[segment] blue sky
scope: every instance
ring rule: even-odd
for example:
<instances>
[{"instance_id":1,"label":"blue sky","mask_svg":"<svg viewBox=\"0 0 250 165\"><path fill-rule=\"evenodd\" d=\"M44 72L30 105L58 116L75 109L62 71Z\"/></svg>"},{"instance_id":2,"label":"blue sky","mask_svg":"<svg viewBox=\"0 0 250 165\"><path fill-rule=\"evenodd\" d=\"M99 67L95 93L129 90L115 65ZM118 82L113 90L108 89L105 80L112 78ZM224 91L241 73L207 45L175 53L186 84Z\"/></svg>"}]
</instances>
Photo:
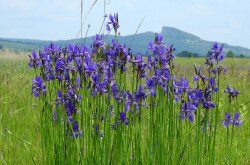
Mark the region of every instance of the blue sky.
<instances>
[{"instance_id":1,"label":"blue sky","mask_svg":"<svg viewBox=\"0 0 250 165\"><path fill-rule=\"evenodd\" d=\"M106 9L106 13L111 13L118 12L119 14L121 28L119 29L122 35L133 34L143 17L145 18L138 32L152 31L157 32L161 31L162 26L171 26L196 35L206 40L224 42L234 45L238 45L250 48L250 12L249 8L250 4L250 0L161 0L106 0L107 4ZM77 38L76 37L80 27L80 0L0 0L0 37L5 38L24 38L50 40L67 39ZM99 32L104 14L103 7L104 0L98 0L89 15L84 26L83 33L85 34L88 24L92 25L88 34L92 35ZM83 15L86 16L87 12L94 0L83 0L84 4L84 10Z\"/></svg>"}]
</instances>

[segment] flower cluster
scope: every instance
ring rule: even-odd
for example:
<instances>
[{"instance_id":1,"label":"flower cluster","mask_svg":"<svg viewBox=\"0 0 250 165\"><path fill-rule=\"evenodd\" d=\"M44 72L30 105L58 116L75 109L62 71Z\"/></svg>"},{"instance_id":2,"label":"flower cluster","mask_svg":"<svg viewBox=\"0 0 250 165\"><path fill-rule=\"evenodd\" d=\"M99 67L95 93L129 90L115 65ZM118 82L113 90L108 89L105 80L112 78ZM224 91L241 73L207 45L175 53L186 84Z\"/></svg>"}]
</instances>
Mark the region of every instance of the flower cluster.
<instances>
[{"instance_id":1,"label":"flower cluster","mask_svg":"<svg viewBox=\"0 0 250 165\"><path fill-rule=\"evenodd\" d=\"M55 97L51 94L49 100L55 100L55 104L53 114L53 119L58 120L57 113L62 113L61 108L66 116L64 120L67 124L67 135L77 137L82 135L81 126L77 120L77 115L83 115L82 110L80 105L84 99L82 95L86 90L90 91L91 96L96 99L103 96L107 98L108 110L116 124L121 123L128 125L130 120L126 114L130 111L132 115L141 114L141 107L146 107L157 104L161 98L156 97L159 93L164 94L167 98L172 99L180 105L179 117L183 119L187 118L190 122L194 121L199 106L202 106L206 112L217 105L213 102L214 93L219 90L216 80L224 67L217 63L224 59L223 45L219 46L218 43L214 43L210 51L210 55L206 60L207 69L207 74L202 74L202 68L195 65L195 74L193 78L195 86L191 87L189 81L186 77L182 76L178 79L173 73L175 56L174 54L175 48L171 45L167 45L164 41L164 37L156 32L154 41L149 43L149 50L147 59L140 54L134 55L131 50L125 44L119 43L117 39L113 39L111 43L105 43L103 35L97 35L93 37L93 43L89 46L74 44L70 44L64 47L51 43L38 53L33 50L30 59L29 66L40 70L40 76L36 76L33 80L32 91L35 96L45 95L47 91L51 92L56 92ZM106 121L101 116L106 112L101 112L93 110L93 126L94 132L101 132L101 123ZM107 25L107 31L112 26L116 33L119 26L118 14L108 16L110 20ZM126 73L132 74L133 83L130 88L125 86L126 77ZM234 97L238 95L238 91L229 87L224 91L229 93L230 97ZM57 84L52 88L46 89L46 84ZM115 103L123 106L117 109L113 109ZM56 83L50 83L51 80Z\"/></svg>"},{"instance_id":2,"label":"flower cluster","mask_svg":"<svg viewBox=\"0 0 250 165\"><path fill-rule=\"evenodd\" d=\"M45 83L44 83L42 78L40 76L36 76L32 81L32 92L34 96L38 97L42 94L45 94L46 90L46 88Z\"/></svg>"},{"instance_id":3,"label":"flower cluster","mask_svg":"<svg viewBox=\"0 0 250 165\"><path fill-rule=\"evenodd\" d=\"M232 117L230 112L226 112L225 115L225 117L222 123L223 123L223 125L227 127L227 126L231 125L238 126L243 124L243 122L241 118L240 117L240 112L236 112L234 116L235 117Z\"/></svg>"},{"instance_id":4,"label":"flower cluster","mask_svg":"<svg viewBox=\"0 0 250 165\"><path fill-rule=\"evenodd\" d=\"M230 100L234 98L234 97L238 97L236 96L240 94L240 91L236 90L236 89L231 87L228 85L226 89L223 91L226 93L228 93L228 96Z\"/></svg>"}]
</instances>

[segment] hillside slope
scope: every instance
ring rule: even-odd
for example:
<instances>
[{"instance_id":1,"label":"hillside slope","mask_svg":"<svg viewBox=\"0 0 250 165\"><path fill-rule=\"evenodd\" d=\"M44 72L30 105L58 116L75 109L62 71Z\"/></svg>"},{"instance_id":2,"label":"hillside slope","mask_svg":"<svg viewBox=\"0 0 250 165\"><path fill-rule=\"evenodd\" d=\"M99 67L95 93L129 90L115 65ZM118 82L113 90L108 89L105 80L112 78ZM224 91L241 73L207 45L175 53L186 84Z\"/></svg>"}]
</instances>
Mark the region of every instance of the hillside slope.
<instances>
[{"instance_id":1,"label":"hillside slope","mask_svg":"<svg viewBox=\"0 0 250 165\"><path fill-rule=\"evenodd\" d=\"M212 44L212 42L204 40L194 35L180 30L176 28L166 26L162 28L161 34L166 38L164 39L167 44L173 44L176 49L176 53L183 51L187 51L200 54L201 55L206 55ZM48 41L39 40L23 39L16 39L0 38L0 44L3 48L7 48L17 50L27 50L38 49L51 42L55 42L63 46L68 43L74 42L75 43L79 43L81 39L75 40L70 40ZM144 33L140 33L135 36L134 35L122 36L119 37L119 41L129 46L135 52L146 53L148 50L148 45L149 41L154 41L154 32L146 32ZM238 46L232 46L228 44L225 44L225 51L233 50L237 55L242 54L248 55L250 58L250 49ZM86 45L90 45L94 37L87 37L85 41ZM114 36L110 35L106 39L109 43Z\"/></svg>"}]
</instances>

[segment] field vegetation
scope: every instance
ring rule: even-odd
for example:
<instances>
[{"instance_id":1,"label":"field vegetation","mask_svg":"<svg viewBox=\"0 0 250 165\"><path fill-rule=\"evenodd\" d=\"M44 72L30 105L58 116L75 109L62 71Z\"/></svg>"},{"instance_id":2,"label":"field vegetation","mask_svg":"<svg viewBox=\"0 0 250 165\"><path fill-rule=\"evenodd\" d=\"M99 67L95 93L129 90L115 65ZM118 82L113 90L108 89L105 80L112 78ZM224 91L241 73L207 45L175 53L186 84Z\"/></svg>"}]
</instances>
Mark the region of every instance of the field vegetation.
<instances>
[{"instance_id":1,"label":"field vegetation","mask_svg":"<svg viewBox=\"0 0 250 165\"><path fill-rule=\"evenodd\" d=\"M127 115L129 121L128 125L120 124L116 131L111 131L110 134L105 133L101 138L99 134L95 137L88 136L93 130L91 123L79 125L83 132L83 136L79 136L75 142L72 137L72 143L85 139L82 143L91 151L80 152L78 147L72 144L68 144L74 152L67 160L62 152L59 159L54 152L60 150L60 145L57 149L55 146L57 138L52 138L48 147L51 155L47 155L43 150L43 127L50 124L50 117L46 123L41 123L42 111L44 105L42 101L32 95L31 82L35 75L35 70L28 68L28 63L30 52L22 52L18 53L9 51L0 51L0 58L0 163L5 164L41 164L45 161L51 164L68 161L68 163L79 162L113 163L138 164L138 163L149 164L169 163L180 164L209 164L215 162L218 164L250 164L250 154L249 150L250 146L250 115L249 111L250 103L250 59L234 58L226 58L222 63L229 70L225 73L221 74L220 83L220 102L217 132L216 145L214 151L209 144L214 142L210 139L214 137L214 128L204 133L201 128L196 126L198 118L191 122L187 119L178 119L178 115L180 110L180 103L173 103L174 107L174 115L165 114L163 119L169 122L170 118L174 118L173 129L170 134L174 136L167 136L163 139L162 134L169 131L168 123L163 121L159 115L162 113L156 111L153 116L150 108L142 107L141 112L142 114L140 124L138 119L133 122L130 115ZM204 65L205 59L201 58L189 58L177 57L174 63L174 72L178 77L182 75L191 82L194 75L194 62L197 65ZM233 106L232 112L241 112L240 116L243 122L242 126L232 126L227 127L222 124L225 113L229 110L230 106ZM228 94L224 92L228 84L241 92L234 100L234 105L231 105L228 100ZM92 112L86 108L95 107L96 104L106 107L104 100L97 104L94 98L89 97L89 101L96 103L91 105L81 105L79 110L89 112ZM131 68L123 84L131 85L132 76ZM168 113L168 105L162 105L162 107L155 110L163 110ZM169 152L170 146L170 140L173 145L172 152ZM50 134L54 131L49 128L46 133ZM210 111L213 116L216 108ZM120 109L118 104L114 104L116 108ZM203 110L201 105L198 110ZM52 111L48 106L47 111ZM197 138L197 134L203 138ZM152 122L155 127L152 129ZM47 87L47 91L52 89ZM158 119L152 117L156 115ZM181 133L176 131L181 129ZM158 139L160 144L156 144ZM110 146L115 146L113 150ZM107 140L105 136L110 137ZM82 156L83 160L78 158ZM213 156L215 160L211 160ZM120 118L119 113L117 118ZM206 151L207 148L210 152Z\"/></svg>"}]
</instances>

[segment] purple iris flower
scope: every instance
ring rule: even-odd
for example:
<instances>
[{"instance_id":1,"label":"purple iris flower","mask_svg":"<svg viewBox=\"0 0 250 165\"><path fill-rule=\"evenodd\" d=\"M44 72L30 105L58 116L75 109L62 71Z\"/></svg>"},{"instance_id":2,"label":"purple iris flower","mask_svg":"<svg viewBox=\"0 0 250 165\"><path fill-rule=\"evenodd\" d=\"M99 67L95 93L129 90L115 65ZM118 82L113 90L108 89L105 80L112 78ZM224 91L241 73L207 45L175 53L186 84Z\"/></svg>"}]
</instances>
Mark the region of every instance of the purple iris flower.
<instances>
[{"instance_id":1,"label":"purple iris flower","mask_svg":"<svg viewBox=\"0 0 250 165\"><path fill-rule=\"evenodd\" d=\"M74 58L74 56L76 56L80 50L80 49L77 44L76 44L70 43L72 44L68 44L67 48L68 52L68 56L71 56L69 57ZM70 60L69 62L71 62Z\"/></svg>"},{"instance_id":2,"label":"purple iris flower","mask_svg":"<svg viewBox=\"0 0 250 165\"><path fill-rule=\"evenodd\" d=\"M119 91L115 81L112 81L111 83L111 87L110 85L113 95L119 94L118 93Z\"/></svg>"},{"instance_id":3,"label":"purple iris flower","mask_svg":"<svg viewBox=\"0 0 250 165\"><path fill-rule=\"evenodd\" d=\"M216 65L214 69L212 71L214 74L219 73L217 74L221 74L222 70L223 72L227 72L227 68L222 65Z\"/></svg>"},{"instance_id":4,"label":"purple iris flower","mask_svg":"<svg viewBox=\"0 0 250 165\"><path fill-rule=\"evenodd\" d=\"M57 93L57 97L55 101L56 101L56 106L60 105L58 104L63 104L64 100L63 99L63 94L61 90L58 90Z\"/></svg>"},{"instance_id":5,"label":"purple iris flower","mask_svg":"<svg viewBox=\"0 0 250 165\"><path fill-rule=\"evenodd\" d=\"M162 73L162 78L164 81L168 81L169 80L171 76L170 75L170 70L168 69L163 69L162 71L163 75Z\"/></svg>"},{"instance_id":6,"label":"purple iris flower","mask_svg":"<svg viewBox=\"0 0 250 165\"><path fill-rule=\"evenodd\" d=\"M34 49L32 52L32 56L29 55L30 59L29 65L30 69L32 67L36 68L42 65L40 55L39 57L39 53L38 55Z\"/></svg>"},{"instance_id":7,"label":"purple iris flower","mask_svg":"<svg viewBox=\"0 0 250 165\"><path fill-rule=\"evenodd\" d=\"M73 131L75 132L79 130L79 126L77 121L75 121L73 125Z\"/></svg>"},{"instance_id":8,"label":"purple iris flower","mask_svg":"<svg viewBox=\"0 0 250 165\"><path fill-rule=\"evenodd\" d=\"M66 106L65 104L66 108L66 112L68 116L70 116L74 113L76 112L76 108L75 107L72 103L71 101L67 101Z\"/></svg>"},{"instance_id":9,"label":"purple iris flower","mask_svg":"<svg viewBox=\"0 0 250 165\"><path fill-rule=\"evenodd\" d=\"M158 85L162 85L162 71L159 69L155 69L154 75L152 77L156 82Z\"/></svg>"},{"instance_id":10,"label":"purple iris flower","mask_svg":"<svg viewBox=\"0 0 250 165\"><path fill-rule=\"evenodd\" d=\"M76 85L78 88L82 87L81 84L81 78L78 76L76 79Z\"/></svg>"},{"instance_id":11,"label":"purple iris flower","mask_svg":"<svg viewBox=\"0 0 250 165\"><path fill-rule=\"evenodd\" d=\"M79 129L79 125L77 121L74 121L73 126L72 130L73 129L72 137L76 137L75 138L83 135L82 130Z\"/></svg>"},{"instance_id":12,"label":"purple iris flower","mask_svg":"<svg viewBox=\"0 0 250 165\"><path fill-rule=\"evenodd\" d=\"M233 121L233 125L238 126L243 124L243 122L241 118L240 117L240 112L235 112L234 118Z\"/></svg>"},{"instance_id":13,"label":"purple iris flower","mask_svg":"<svg viewBox=\"0 0 250 165\"><path fill-rule=\"evenodd\" d=\"M199 77L198 75L195 75L193 78L194 81L198 81Z\"/></svg>"},{"instance_id":14,"label":"purple iris flower","mask_svg":"<svg viewBox=\"0 0 250 165\"><path fill-rule=\"evenodd\" d=\"M194 111L198 108L191 102L182 101L181 106L180 114L179 117L183 119L188 118L190 122L194 121L195 115Z\"/></svg>"},{"instance_id":15,"label":"purple iris flower","mask_svg":"<svg viewBox=\"0 0 250 165\"><path fill-rule=\"evenodd\" d=\"M34 96L39 97L41 93L44 94L45 94L46 90L46 87L44 82L43 81L42 77L40 76L36 76L32 81L32 92Z\"/></svg>"},{"instance_id":16,"label":"purple iris flower","mask_svg":"<svg viewBox=\"0 0 250 165\"><path fill-rule=\"evenodd\" d=\"M173 86L174 84L175 94L177 94L179 95L187 91L189 87L189 83L187 79L186 79L182 76L181 75L179 83L178 81L174 81L174 82Z\"/></svg>"},{"instance_id":17,"label":"purple iris flower","mask_svg":"<svg viewBox=\"0 0 250 165\"><path fill-rule=\"evenodd\" d=\"M222 124L227 127L227 126L231 125L238 126L243 124L243 122L241 118L240 117L240 112L235 112L235 113L234 117L232 117L230 112L226 112L225 114L225 118L223 119Z\"/></svg>"},{"instance_id":18,"label":"purple iris flower","mask_svg":"<svg viewBox=\"0 0 250 165\"><path fill-rule=\"evenodd\" d=\"M230 126L228 125L232 124L232 118L230 112L226 112L225 115L225 117L223 121L223 125L226 126Z\"/></svg>"},{"instance_id":19,"label":"purple iris flower","mask_svg":"<svg viewBox=\"0 0 250 165\"><path fill-rule=\"evenodd\" d=\"M128 122L128 118L126 116L126 112L120 112L120 120L126 125L130 124Z\"/></svg>"},{"instance_id":20,"label":"purple iris flower","mask_svg":"<svg viewBox=\"0 0 250 165\"><path fill-rule=\"evenodd\" d=\"M144 62L141 54L138 53L135 57L135 59L131 59L130 62L134 65L132 66L136 69L134 70L137 70L137 75L138 77L136 78L144 78L146 75L146 70L145 70L147 66L147 63Z\"/></svg>"},{"instance_id":21,"label":"purple iris flower","mask_svg":"<svg viewBox=\"0 0 250 165\"><path fill-rule=\"evenodd\" d=\"M46 50L51 52L53 52L51 53L55 55L56 52L57 54L60 50L59 44L58 46L56 43L50 43L49 45L44 48Z\"/></svg>"},{"instance_id":22,"label":"purple iris flower","mask_svg":"<svg viewBox=\"0 0 250 165\"><path fill-rule=\"evenodd\" d=\"M86 73L91 74L91 73L96 71L98 67L97 63L90 61L85 61L84 64L84 68Z\"/></svg>"},{"instance_id":23,"label":"purple iris flower","mask_svg":"<svg viewBox=\"0 0 250 165\"><path fill-rule=\"evenodd\" d=\"M181 76L179 84L179 86L183 88L183 89L187 89L189 86L188 80L186 79L182 76Z\"/></svg>"},{"instance_id":24,"label":"purple iris flower","mask_svg":"<svg viewBox=\"0 0 250 165\"><path fill-rule=\"evenodd\" d=\"M215 108L216 104L214 102L206 100L203 100L202 103L203 107L207 109L211 108Z\"/></svg>"},{"instance_id":25,"label":"purple iris flower","mask_svg":"<svg viewBox=\"0 0 250 165\"><path fill-rule=\"evenodd\" d=\"M210 77L209 82L211 86L214 86L215 85L215 81L214 77Z\"/></svg>"},{"instance_id":26,"label":"purple iris flower","mask_svg":"<svg viewBox=\"0 0 250 165\"><path fill-rule=\"evenodd\" d=\"M135 99L137 103L142 101L147 97L146 92L143 85L139 85L139 89L135 92Z\"/></svg>"},{"instance_id":27,"label":"purple iris flower","mask_svg":"<svg viewBox=\"0 0 250 165\"><path fill-rule=\"evenodd\" d=\"M194 66L195 70L195 74L196 74L193 78L194 81L198 81L200 78L204 84L205 82L208 78L205 76L201 74L201 67L199 66L194 65L196 66Z\"/></svg>"},{"instance_id":28,"label":"purple iris flower","mask_svg":"<svg viewBox=\"0 0 250 165\"><path fill-rule=\"evenodd\" d=\"M164 39L163 35L159 34L160 33L155 33L155 42L156 44L160 44L163 43L163 39Z\"/></svg>"},{"instance_id":29,"label":"purple iris flower","mask_svg":"<svg viewBox=\"0 0 250 165\"><path fill-rule=\"evenodd\" d=\"M110 31L111 27L110 29L110 25L112 25L116 33L117 31L120 26L119 24L118 13L117 13L113 15L111 13L109 16L110 23L109 21L106 26L107 31Z\"/></svg>"},{"instance_id":30,"label":"purple iris flower","mask_svg":"<svg viewBox=\"0 0 250 165\"><path fill-rule=\"evenodd\" d=\"M103 35L99 35L97 33L93 39L93 48L98 48L104 45L104 41L102 40L104 40L104 36Z\"/></svg>"},{"instance_id":31,"label":"purple iris flower","mask_svg":"<svg viewBox=\"0 0 250 165\"><path fill-rule=\"evenodd\" d=\"M64 58L61 58L56 61L55 66L56 78L60 80L61 81L64 79L65 75L66 66Z\"/></svg>"},{"instance_id":32,"label":"purple iris flower","mask_svg":"<svg viewBox=\"0 0 250 165\"><path fill-rule=\"evenodd\" d=\"M224 91L224 92L229 93L229 97L235 98L233 97L236 97L239 93L240 95L240 91L236 90L237 89L230 87L228 84L227 87Z\"/></svg>"},{"instance_id":33,"label":"purple iris flower","mask_svg":"<svg viewBox=\"0 0 250 165\"><path fill-rule=\"evenodd\" d=\"M152 78L147 78L146 81L147 86L150 90L151 89L155 87L155 80Z\"/></svg>"},{"instance_id":34,"label":"purple iris flower","mask_svg":"<svg viewBox=\"0 0 250 165\"><path fill-rule=\"evenodd\" d=\"M193 101L197 100L200 101L203 97L203 95L202 90L200 90L192 89L187 91L188 99Z\"/></svg>"},{"instance_id":35,"label":"purple iris flower","mask_svg":"<svg viewBox=\"0 0 250 165\"><path fill-rule=\"evenodd\" d=\"M92 81L95 83L93 84L98 84L99 80L99 74L95 73L93 74L92 75Z\"/></svg>"},{"instance_id":36,"label":"purple iris flower","mask_svg":"<svg viewBox=\"0 0 250 165\"><path fill-rule=\"evenodd\" d=\"M224 44L219 45L217 42L214 42L212 48L211 47L210 57L216 61L221 61L223 60L225 55L223 50L224 48Z\"/></svg>"},{"instance_id":37,"label":"purple iris flower","mask_svg":"<svg viewBox=\"0 0 250 165\"><path fill-rule=\"evenodd\" d=\"M148 56L148 62L147 60L148 64L147 62L147 68L150 69L154 66L154 61L152 61L151 56Z\"/></svg>"},{"instance_id":38,"label":"purple iris flower","mask_svg":"<svg viewBox=\"0 0 250 165\"><path fill-rule=\"evenodd\" d=\"M156 90L155 89L151 89L149 92L150 95L152 96L156 96Z\"/></svg>"},{"instance_id":39,"label":"purple iris flower","mask_svg":"<svg viewBox=\"0 0 250 165\"><path fill-rule=\"evenodd\" d=\"M132 105L134 101L134 96L132 92L128 91L126 93L126 98L125 102L124 109L125 112L130 110Z\"/></svg>"},{"instance_id":40,"label":"purple iris flower","mask_svg":"<svg viewBox=\"0 0 250 165\"><path fill-rule=\"evenodd\" d=\"M216 85L215 80L215 78L214 77L210 77L209 82L210 85L215 92L216 92L220 89L216 86L214 85Z\"/></svg>"}]
</instances>

